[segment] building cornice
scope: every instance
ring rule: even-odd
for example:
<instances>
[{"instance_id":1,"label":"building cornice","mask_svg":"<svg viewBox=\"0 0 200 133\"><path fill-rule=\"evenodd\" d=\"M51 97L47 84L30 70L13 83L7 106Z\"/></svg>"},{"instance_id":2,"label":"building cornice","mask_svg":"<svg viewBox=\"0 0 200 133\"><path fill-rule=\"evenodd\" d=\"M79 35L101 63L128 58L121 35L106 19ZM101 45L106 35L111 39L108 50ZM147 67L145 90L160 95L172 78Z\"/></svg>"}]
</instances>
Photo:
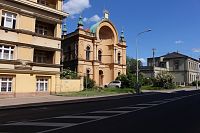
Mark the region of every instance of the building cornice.
<instances>
[{"instance_id":1,"label":"building cornice","mask_svg":"<svg viewBox=\"0 0 200 133\"><path fill-rule=\"evenodd\" d=\"M0 7L2 7L4 9L10 10L18 13L27 15L31 17L38 17L50 20L60 24L62 24L62 20L61 19L57 19L52 17L50 17L36 13L24 10L21 9L16 7L10 6L6 4L0 3Z\"/></svg>"},{"instance_id":2,"label":"building cornice","mask_svg":"<svg viewBox=\"0 0 200 133\"><path fill-rule=\"evenodd\" d=\"M39 37L50 39L55 40L61 41L63 39L61 38L60 38L49 36L38 34L34 32L26 30L18 29L7 28L5 27L0 26L0 30L5 30L5 32L9 32L8 31L19 33L26 34Z\"/></svg>"},{"instance_id":3,"label":"building cornice","mask_svg":"<svg viewBox=\"0 0 200 133\"><path fill-rule=\"evenodd\" d=\"M48 47L40 46L36 44L36 45L24 43L16 42L8 41L4 40L0 40L0 43L5 44L9 44L19 46L30 47L39 49L43 49L49 51L61 51L61 49L51 48L53 47Z\"/></svg>"},{"instance_id":4,"label":"building cornice","mask_svg":"<svg viewBox=\"0 0 200 133\"><path fill-rule=\"evenodd\" d=\"M18 60L10 60L0 59L0 64L8 64L19 65L20 63L20 61Z\"/></svg>"},{"instance_id":5,"label":"building cornice","mask_svg":"<svg viewBox=\"0 0 200 133\"><path fill-rule=\"evenodd\" d=\"M46 67L57 68L59 68L63 66L59 64L50 64L42 63L30 62L31 63L26 63L32 66Z\"/></svg>"},{"instance_id":6,"label":"building cornice","mask_svg":"<svg viewBox=\"0 0 200 133\"><path fill-rule=\"evenodd\" d=\"M39 63L29 61L25 61L27 62L26 65L35 66L44 67L59 68L63 66L59 64L53 64ZM0 59L0 64L8 64L17 65L21 65L22 64L22 60L10 60Z\"/></svg>"},{"instance_id":7,"label":"building cornice","mask_svg":"<svg viewBox=\"0 0 200 133\"><path fill-rule=\"evenodd\" d=\"M36 8L42 10L50 12L64 17L68 17L69 15L69 14L59 10L55 9L42 5L39 4L28 0L8 0L10 1L22 4L28 6Z\"/></svg>"},{"instance_id":8,"label":"building cornice","mask_svg":"<svg viewBox=\"0 0 200 133\"><path fill-rule=\"evenodd\" d=\"M123 48L127 48L127 46L125 45L123 45L119 43L116 45Z\"/></svg>"},{"instance_id":9,"label":"building cornice","mask_svg":"<svg viewBox=\"0 0 200 133\"><path fill-rule=\"evenodd\" d=\"M0 67L0 73L13 73L18 74L16 73L27 74L38 74L49 75L60 74L60 72L50 71L43 71L29 70L24 70L10 69L1 69Z\"/></svg>"}]
</instances>

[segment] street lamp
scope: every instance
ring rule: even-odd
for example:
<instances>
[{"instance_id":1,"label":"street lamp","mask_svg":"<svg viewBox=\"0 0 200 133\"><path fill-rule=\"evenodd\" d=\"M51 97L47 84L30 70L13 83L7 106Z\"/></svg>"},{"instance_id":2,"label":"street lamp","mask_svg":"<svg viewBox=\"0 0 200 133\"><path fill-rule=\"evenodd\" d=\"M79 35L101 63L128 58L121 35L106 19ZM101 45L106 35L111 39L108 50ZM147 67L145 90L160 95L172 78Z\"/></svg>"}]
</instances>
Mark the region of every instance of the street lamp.
<instances>
[{"instance_id":1,"label":"street lamp","mask_svg":"<svg viewBox=\"0 0 200 133\"><path fill-rule=\"evenodd\" d=\"M139 80L139 71L138 58L138 37L143 34L147 32L153 31L150 29L148 29L144 31L138 33L136 37L136 63L137 61L136 66L136 70L137 68L136 73L136 80L137 84L136 89L137 89L137 93L140 93Z\"/></svg>"}]
</instances>

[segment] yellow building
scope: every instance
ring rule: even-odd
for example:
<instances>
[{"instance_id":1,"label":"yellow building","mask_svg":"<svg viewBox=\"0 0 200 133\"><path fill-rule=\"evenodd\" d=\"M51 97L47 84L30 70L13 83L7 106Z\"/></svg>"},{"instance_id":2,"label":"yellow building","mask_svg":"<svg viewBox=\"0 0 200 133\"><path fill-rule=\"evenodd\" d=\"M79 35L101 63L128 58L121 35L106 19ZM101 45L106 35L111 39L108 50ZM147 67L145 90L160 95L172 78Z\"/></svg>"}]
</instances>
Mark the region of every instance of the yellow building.
<instances>
[{"instance_id":1,"label":"yellow building","mask_svg":"<svg viewBox=\"0 0 200 133\"><path fill-rule=\"evenodd\" d=\"M120 74L126 74L126 42L122 31L121 35L119 39L117 30L113 24L109 19L109 14L106 10L104 13L104 18L99 22L94 25L89 29L84 30L83 25L82 17L79 18L78 26L76 30L73 32L63 37L65 38L62 43L62 47L64 55L63 60L64 65L64 69L70 68L71 70L75 71L80 75L89 77L95 80L97 86L103 86L108 83L115 79Z\"/></svg>"},{"instance_id":2,"label":"yellow building","mask_svg":"<svg viewBox=\"0 0 200 133\"><path fill-rule=\"evenodd\" d=\"M63 17L67 17L69 14L62 12L62 0L0 0L0 23L1 21L0 30L0 97L8 96L31 95L44 94L55 93L58 85L60 69L61 42L62 22Z\"/></svg>"}]
</instances>

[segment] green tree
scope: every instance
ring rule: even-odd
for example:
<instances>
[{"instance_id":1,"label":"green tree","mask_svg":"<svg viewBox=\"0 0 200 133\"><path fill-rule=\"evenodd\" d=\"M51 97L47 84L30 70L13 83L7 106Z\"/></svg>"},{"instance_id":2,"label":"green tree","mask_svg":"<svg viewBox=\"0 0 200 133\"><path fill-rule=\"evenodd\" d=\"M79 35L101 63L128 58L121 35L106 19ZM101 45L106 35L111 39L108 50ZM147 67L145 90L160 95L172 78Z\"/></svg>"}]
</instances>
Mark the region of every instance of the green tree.
<instances>
[{"instance_id":1,"label":"green tree","mask_svg":"<svg viewBox=\"0 0 200 133\"><path fill-rule=\"evenodd\" d=\"M127 74L130 73L135 74L137 69L137 63L136 59L132 58L128 56L127 56L126 60L127 66ZM143 66L142 62L140 61L138 61L138 65L140 69L141 66Z\"/></svg>"}]
</instances>

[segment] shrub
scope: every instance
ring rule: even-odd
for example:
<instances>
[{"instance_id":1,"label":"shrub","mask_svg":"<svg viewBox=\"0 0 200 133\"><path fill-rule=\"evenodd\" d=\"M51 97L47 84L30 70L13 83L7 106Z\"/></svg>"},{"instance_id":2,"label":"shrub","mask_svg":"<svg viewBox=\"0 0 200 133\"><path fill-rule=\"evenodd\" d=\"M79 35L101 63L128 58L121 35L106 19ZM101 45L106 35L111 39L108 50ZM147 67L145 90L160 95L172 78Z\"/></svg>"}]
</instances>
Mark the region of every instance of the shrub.
<instances>
[{"instance_id":1,"label":"shrub","mask_svg":"<svg viewBox=\"0 0 200 133\"><path fill-rule=\"evenodd\" d=\"M63 70L62 74L60 75L62 79L77 79L78 77L77 73L68 69L64 69L66 70Z\"/></svg>"},{"instance_id":2,"label":"shrub","mask_svg":"<svg viewBox=\"0 0 200 133\"><path fill-rule=\"evenodd\" d=\"M86 77L84 77L84 88L90 89L95 87L95 83L96 85L95 81L90 78Z\"/></svg>"},{"instance_id":3,"label":"shrub","mask_svg":"<svg viewBox=\"0 0 200 133\"><path fill-rule=\"evenodd\" d=\"M151 78L143 78L143 84L141 85L148 86L153 84L153 79Z\"/></svg>"},{"instance_id":4,"label":"shrub","mask_svg":"<svg viewBox=\"0 0 200 133\"><path fill-rule=\"evenodd\" d=\"M197 85L197 81L193 81L192 84L192 86L196 86ZM198 85L200 86L200 81L198 81Z\"/></svg>"},{"instance_id":5,"label":"shrub","mask_svg":"<svg viewBox=\"0 0 200 133\"><path fill-rule=\"evenodd\" d=\"M165 83L164 86L165 89L172 89L176 88L175 84L173 83Z\"/></svg>"},{"instance_id":6,"label":"shrub","mask_svg":"<svg viewBox=\"0 0 200 133\"><path fill-rule=\"evenodd\" d=\"M174 89L175 88L175 84L173 84L173 79L174 79L173 75L167 72L161 72L163 73L159 73L156 77L156 78L153 79L153 86L156 87L160 87L168 89Z\"/></svg>"}]
</instances>

